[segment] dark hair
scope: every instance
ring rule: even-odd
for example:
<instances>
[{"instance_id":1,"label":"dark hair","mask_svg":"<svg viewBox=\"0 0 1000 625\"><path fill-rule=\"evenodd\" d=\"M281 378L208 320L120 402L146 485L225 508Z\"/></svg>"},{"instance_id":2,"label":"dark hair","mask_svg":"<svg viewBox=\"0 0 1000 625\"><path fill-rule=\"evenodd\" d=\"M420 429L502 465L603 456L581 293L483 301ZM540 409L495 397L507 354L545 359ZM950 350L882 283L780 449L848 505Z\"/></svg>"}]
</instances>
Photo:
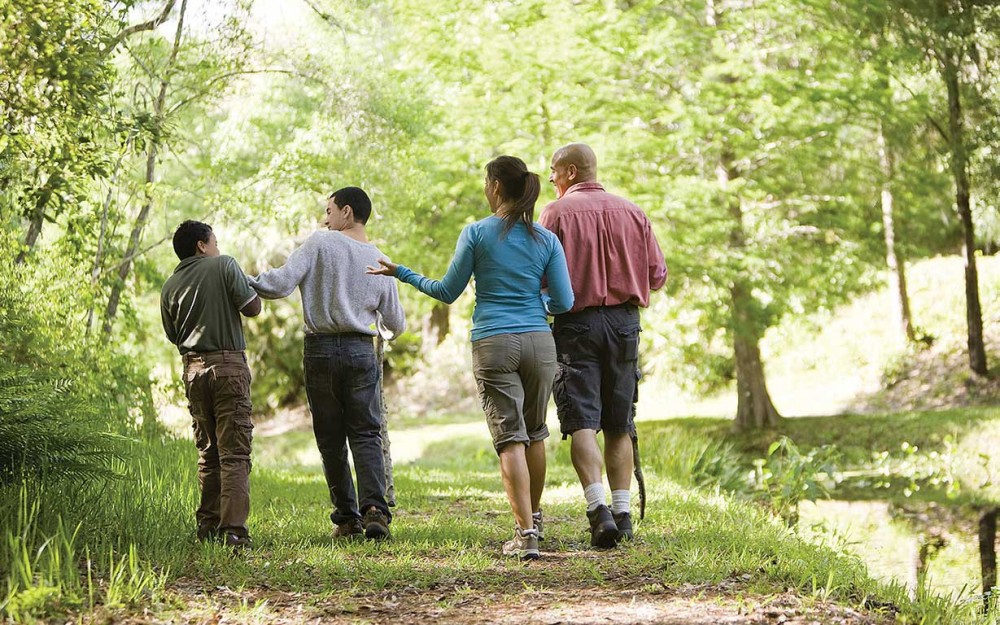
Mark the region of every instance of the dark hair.
<instances>
[{"instance_id":1,"label":"dark hair","mask_svg":"<svg viewBox=\"0 0 1000 625\"><path fill-rule=\"evenodd\" d=\"M511 203L511 209L503 216L504 222L503 234L504 236L519 222L525 224L531 237L535 240L537 236L534 226L534 208L540 192L540 180L537 174L529 171L525 163L517 157L504 155L496 158L488 163L485 168L489 179L500 183L500 195L503 200Z\"/></svg>"},{"instance_id":2,"label":"dark hair","mask_svg":"<svg viewBox=\"0 0 1000 625\"><path fill-rule=\"evenodd\" d=\"M212 233L212 228L207 224L198 221L190 220L186 220L178 227L173 236L173 248L180 261L193 256L197 253L197 246L198 242L203 242L207 244Z\"/></svg>"},{"instance_id":3,"label":"dark hair","mask_svg":"<svg viewBox=\"0 0 1000 625\"><path fill-rule=\"evenodd\" d=\"M353 211L354 221L365 225L371 216L371 201L369 197L361 188L355 187L344 187L332 193L330 198L334 200L337 206L342 207L349 205Z\"/></svg>"}]
</instances>

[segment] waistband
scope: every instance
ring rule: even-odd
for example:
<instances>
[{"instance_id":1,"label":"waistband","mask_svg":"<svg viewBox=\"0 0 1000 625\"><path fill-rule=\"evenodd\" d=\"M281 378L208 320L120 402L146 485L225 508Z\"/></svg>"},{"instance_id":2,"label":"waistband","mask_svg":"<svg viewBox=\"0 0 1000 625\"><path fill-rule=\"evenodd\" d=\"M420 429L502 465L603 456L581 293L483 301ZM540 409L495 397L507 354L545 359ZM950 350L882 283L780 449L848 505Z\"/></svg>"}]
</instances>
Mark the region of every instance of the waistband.
<instances>
[{"instance_id":1,"label":"waistband","mask_svg":"<svg viewBox=\"0 0 1000 625\"><path fill-rule=\"evenodd\" d=\"M184 364L195 362L200 362L208 364L229 363L247 363L245 352L241 350L218 350L220 351L202 352L189 352L182 355L182 360Z\"/></svg>"},{"instance_id":2,"label":"waistband","mask_svg":"<svg viewBox=\"0 0 1000 625\"><path fill-rule=\"evenodd\" d=\"M346 332L342 333L325 333L305 334L305 343L317 343L343 341L364 341L371 342L375 337L369 334L358 332Z\"/></svg>"},{"instance_id":3,"label":"waistband","mask_svg":"<svg viewBox=\"0 0 1000 625\"><path fill-rule=\"evenodd\" d=\"M639 310L639 305L630 302L627 302L615 305L602 306L595 306L587 307L577 311L564 313L554 316L554 319L558 319L561 317L569 317L575 315L591 314L604 312L621 311L625 311L630 312Z\"/></svg>"}]
</instances>

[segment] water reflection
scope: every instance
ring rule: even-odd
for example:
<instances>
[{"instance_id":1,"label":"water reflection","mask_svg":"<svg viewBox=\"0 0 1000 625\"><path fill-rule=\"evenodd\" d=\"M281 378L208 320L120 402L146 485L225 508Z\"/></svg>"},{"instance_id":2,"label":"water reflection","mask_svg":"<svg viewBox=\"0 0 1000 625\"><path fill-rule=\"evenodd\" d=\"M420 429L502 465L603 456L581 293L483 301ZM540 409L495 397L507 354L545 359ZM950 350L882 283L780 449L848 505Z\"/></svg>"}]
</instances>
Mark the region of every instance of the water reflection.
<instances>
[{"instance_id":1,"label":"water reflection","mask_svg":"<svg viewBox=\"0 0 1000 625\"><path fill-rule=\"evenodd\" d=\"M928 590L945 596L964 597L981 592L978 525L981 512L969 507L951 507L939 504L911 502L821 500L813 503L804 502L799 505L799 530L808 537L855 554L865 562L872 576L885 581L896 581L915 591L922 576Z\"/></svg>"}]
</instances>

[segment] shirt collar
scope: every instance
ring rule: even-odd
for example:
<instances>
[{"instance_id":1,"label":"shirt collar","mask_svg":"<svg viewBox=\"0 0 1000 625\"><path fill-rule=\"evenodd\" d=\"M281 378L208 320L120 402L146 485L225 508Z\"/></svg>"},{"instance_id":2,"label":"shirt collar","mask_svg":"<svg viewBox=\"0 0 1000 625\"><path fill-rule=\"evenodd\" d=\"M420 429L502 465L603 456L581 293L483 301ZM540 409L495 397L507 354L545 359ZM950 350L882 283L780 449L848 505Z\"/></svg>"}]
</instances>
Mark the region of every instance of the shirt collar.
<instances>
[{"instance_id":1,"label":"shirt collar","mask_svg":"<svg viewBox=\"0 0 1000 625\"><path fill-rule=\"evenodd\" d=\"M584 182L576 183L567 189L564 197L571 193L579 191L605 191L602 185L596 181L586 181Z\"/></svg>"},{"instance_id":2,"label":"shirt collar","mask_svg":"<svg viewBox=\"0 0 1000 625\"><path fill-rule=\"evenodd\" d=\"M178 265L175 267L175 271L188 266L195 263L202 259L207 258L207 256L194 255L180 261Z\"/></svg>"}]
</instances>

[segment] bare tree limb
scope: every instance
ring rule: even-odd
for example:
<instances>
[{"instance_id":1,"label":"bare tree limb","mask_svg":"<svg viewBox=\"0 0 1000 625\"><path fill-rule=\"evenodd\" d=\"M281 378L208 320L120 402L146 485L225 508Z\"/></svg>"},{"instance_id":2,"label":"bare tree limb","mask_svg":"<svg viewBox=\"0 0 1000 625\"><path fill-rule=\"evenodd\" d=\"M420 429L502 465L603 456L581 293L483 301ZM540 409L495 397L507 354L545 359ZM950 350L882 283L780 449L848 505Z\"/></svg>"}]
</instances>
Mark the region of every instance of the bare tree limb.
<instances>
[{"instance_id":1,"label":"bare tree limb","mask_svg":"<svg viewBox=\"0 0 1000 625\"><path fill-rule=\"evenodd\" d=\"M122 41L139 32L149 31L154 29L166 21L176 4L176 0L166 0L164 7L160 14L148 21L126 27L111 41L105 52L113 51Z\"/></svg>"},{"instance_id":2,"label":"bare tree limb","mask_svg":"<svg viewBox=\"0 0 1000 625\"><path fill-rule=\"evenodd\" d=\"M211 92L211 87L220 82L237 76L272 73L277 74L284 74L304 78L320 84L326 87L329 87L328 83L312 75L294 70L278 69L272 69L266 68L264 69L242 70L224 73L216 76L202 83L200 90L172 105L167 111L165 115L169 116L190 103Z\"/></svg>"},{"instance_id":3,"label":"bare tree limb","mask_svg":"<svg viewBox=\"0 0 1000 625\"><path fill-rule=\"evenodd\" d=\"M344 24L332 15L324 11L318 7L314 0L303 0L319 17L329 25L341 31L345 43L346 45L348 29Z\"/></svg>"}]
</instances>

